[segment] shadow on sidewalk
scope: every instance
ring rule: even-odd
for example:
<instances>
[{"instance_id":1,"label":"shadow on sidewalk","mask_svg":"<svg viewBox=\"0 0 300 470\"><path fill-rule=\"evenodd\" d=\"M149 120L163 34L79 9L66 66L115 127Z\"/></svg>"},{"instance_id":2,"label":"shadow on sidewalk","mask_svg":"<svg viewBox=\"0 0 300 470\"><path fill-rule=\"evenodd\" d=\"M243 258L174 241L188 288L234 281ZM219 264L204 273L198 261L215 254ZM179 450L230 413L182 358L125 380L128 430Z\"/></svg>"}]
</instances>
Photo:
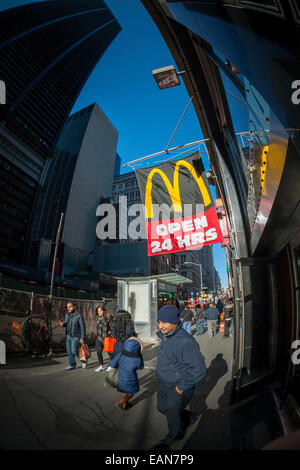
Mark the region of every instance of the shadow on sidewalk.
<instances>
[{"instance_id":1,"label":"shadow on sidewalk","mask_svg":"<svg viewBox=\"0 0 300 470\"><path fill-rule=\"evenodd\" d=\"M18 355L8 355L7 360L7 364L3 365L2 367L4 370L33 368L49 366L54 366L60 364L60 362L54 359L47 356L23 355L22 356Z\"/></svg>"},{"instance_id":2,"label":"shadow on sidewalk","mask_svg":"<svg viewBox=\"0 0 300 470\"><path fill-rule=\"evenodd\" d=\"M231 435L227 410L230 400L232 384L230 380L227 382L224 388L223 394L219 397L218 402L219 406L217 410L209 409L206 403L207 396L215 389L214 393L218 394L217 385L218 381L228 372L227 362L223 359L223 354L218 353L209 366L205 379L199 383L195 390L190 406L191 411L201 416L198 426L190 438L185 444L184 449L197 450L226 449L231 448Z\"/></svg>"}]
</instances>

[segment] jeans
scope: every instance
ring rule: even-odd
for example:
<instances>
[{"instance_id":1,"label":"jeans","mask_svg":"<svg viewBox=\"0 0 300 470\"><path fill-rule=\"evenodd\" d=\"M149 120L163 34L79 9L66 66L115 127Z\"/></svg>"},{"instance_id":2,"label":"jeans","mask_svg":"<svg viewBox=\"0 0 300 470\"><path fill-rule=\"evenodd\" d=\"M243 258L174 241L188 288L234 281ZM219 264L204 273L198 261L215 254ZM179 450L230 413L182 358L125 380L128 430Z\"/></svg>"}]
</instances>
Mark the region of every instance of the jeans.
<instances>
[{"instance_id":1,"label":"jeans","mask_svg":"<svg viewBox=\"0 0 300 470\"><path fill-rule=\"evenodd\" d=\"M211 337L215 335L216 334L217 320L207 320L208 336Z\"/></svg>"},{"instance_id":2,"label":"jeans","mask_svg":"<svg viewBox=\"0 0 300 470\"><path fill-rule=\"evenodd\" d=\"M180 395L175 391L175 385L171 386L160 383L158 392L157 397L157 407L158 411L165 415L167 419L169 431L168 437L172 441L179 437L184 429L184 411L186 407L191 400L194 391L194 387L190 389L185 391Z\"/></svg>"},{"instance_id":3,"label":"jeans","mask_svg":"<svg viewBox=\"0 0 300 470\"><path fill-rule=\"evenodd\" d=\"M98 337L97 336L95 343L95 347L97 354L99 365L103 365L103 347L104 345ZM113 355L110 353L108 353L110 361L112 359Z\"/></svg>"},{"instance_id":4,"label":"jeans","mask_svg":"<svg viewBox=\"0 0 300 470\"><path fill-rule=\"evenodd\" d=\"M74 368L76 367L76 356L79 357L78 348L79 350L79 342L80 338L73 338L67 335L66 346L69 359L70 366ZM85 361L80 361L83 362L87 362Z\"/></svg>"},{"instance_id":5,"label":"jeans","mask_svg":"<svg viewBox=\"0 0 300 470\"><path fill-rule=\"evenodd\" d=\"M197 335L198 334L203 334L203 330L204 320L202 319L198 319L196 322Z\"/></svg>"},{"instance_id":6,"label":"jeans","mask_svg":"<svg viewBox=\"0 0 300 470\"><path fill-rule=\"evenodd\" d=\"M183 322L182 326L189 334L193 334L191 332L192 321L187 321L189 322Z\"/></svg>"}]
</instances>

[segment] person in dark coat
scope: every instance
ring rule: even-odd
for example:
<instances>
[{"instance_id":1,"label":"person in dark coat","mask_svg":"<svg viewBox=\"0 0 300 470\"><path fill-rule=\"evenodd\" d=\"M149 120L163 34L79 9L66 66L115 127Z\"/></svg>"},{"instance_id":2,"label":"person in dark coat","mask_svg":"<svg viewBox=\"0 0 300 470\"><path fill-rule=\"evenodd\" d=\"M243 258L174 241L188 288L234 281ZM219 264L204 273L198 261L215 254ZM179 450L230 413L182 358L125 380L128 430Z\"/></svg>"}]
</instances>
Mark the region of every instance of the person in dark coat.
<instances>
[{"instance_id":1,"label":"person in dark coat","mask_svg":"<svg viewBox=\"0 0 300 470\"><path fill-rule=\"evenodd\" d=\"M131 315L128 311L124 310L119 310L116 314L112 323L111 330L111 335L117 340L114 346L112 358L122 351L124 343L128 338L132 336L136 337L137 335L135 331L134 323L132 320ZM110 364L106 371L109 372L113 368Z\"/></svg>"},{"instance_id":2,"label":"person in dark coat","mask_svg":"<svg viewBox=\"0 0 300 470\"><path fill-rule=\"evenodd\" d=\"M202 335L204 331L203 332L204 322L205 324L204 314L205 310L203 305L202 308L200 304L197 304L196 307L196 317L195 315L196 321L196 325L197 335Z\"/></svg>"},{"instance_id":3,"label":"person in dark coat","mask_svg":"<svg viewBox=\"0 0 300 470\"><path fill-rule=\"evenodd\" d=\"M99 365L95 370L96 373L100 371L105 370L105 366L103 364L103 354L104 338L108 336L110 332L110 328L106 308L103 306L98 306L96 309L96 329L97 327L96 334L95 347L97 354ZM110 360L113 355L108 353L110 358Z\"/></svg>"},{"instance_id":4,"label":"person in dark coat","mask_svg":"<svg viewBox=\"0 0 300 470\"><path fill-rule=\"evenodd\" d=\"M186 306L184 310L184 314L183 318L182 327L190 334L192 334L191 329L192 325L194 322L194 315L192 311L192 309L187 306Z\"/></svg>"},{"instance_id":5,"label":"person in dark coat","mask_svg":"<svg viewBox=\"0 0 300 470\"><path fill-rule=\"evenodd\" d=\"M144 368L144 364L142 355L143 345L141 341L136 337L130 337L125 343L121 352L117 353L110 362L111 366L115 368L118 367L119 369L117 390L123 394L121 399L115 404L124 411L133 405L128 401L139 389L139 384L136 371Z\"/></svg>"},{"instance_id":6,"label":"person in dark coat","mask_svg":"<svg viewBox=\"0 0 300 470\"><path fill-rule=\"evenodd\" d=\"M63 327L64 334L66 337L66 346L70 365L65 370L72 370L76 369L76 356L79 357L79 345L85 343L85 337L86 333L85 324L82 314L78 311L77 306L75 303L71 301L67 303L67 313L65 316L65 320L58 323L59 325ZM87 367L87 361L82 360L81 363L83 369Z\"/></svg>"},{"instance_id":7,"label":"person in dark coat","mask_svg":"<svg viewBox=\"0 0 300 470\"><path fill-rule=\"evenodd\" d=\"M219 325L220 321L220 315L223 313L224 309L224 305L223 303L219 298L216 304L216 308L218 309L219 313L217 324L218 323Z\"/></svg>"},{"instance_id":8,"label":"person in dark coat","mask_svg":"<svg viewBox=\"0 0 300 470\"><path fill-rule=\"evenodd\" d=\"M155 448L167 447L175 441L183 437L186 427L196 420L198 417L185 409L191 400L195 387L205 376L207 372L204 358L200 351L199 345L193 337L187 331L182 328L179 316L179 310L174 306L165 306L159 310L157 315L158 327L157 335L160 340L160 344L158 348L158 357L156 370L156 374L159 381L159 390L157 396L157 409L167 417L169 432L167 436Z\"/></svg>"},{"instance_id":9,"label":"person in dark coat","mask_svg":"<svg viewBox=\"0 0 300 470\"><path fill-rule=\"evenodd\" d=\"M224 308L224 332L223 337L225 338L229 337L230 333L230 329L233 318L233 309L234 307L233 302L233 298L229 298Z\"/></svg>"}]
</instances>

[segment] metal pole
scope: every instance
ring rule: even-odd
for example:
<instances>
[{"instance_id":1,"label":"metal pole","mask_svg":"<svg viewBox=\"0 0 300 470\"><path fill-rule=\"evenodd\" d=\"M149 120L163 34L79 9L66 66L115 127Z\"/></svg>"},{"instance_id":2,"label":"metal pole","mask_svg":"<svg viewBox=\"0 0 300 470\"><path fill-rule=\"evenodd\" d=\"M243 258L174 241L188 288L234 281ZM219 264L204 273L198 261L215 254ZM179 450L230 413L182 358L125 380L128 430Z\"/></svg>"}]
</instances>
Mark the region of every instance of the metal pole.
<instances>
[{"instance_id":1,"label":"metal pole","mask_svg":"<svg viewBox=\"0 0 300 470\"><path fill-rule=\"evenodd\" d=\"M172 135L170 140L169 141L165 150L165 152L168 152L168 148L170 144L173 139L176 132L185 114L193 99L193 95L190 99L188 104L185 109L183 114L180 119Z\"/></svg>"},{"instance_id":2,"label":"metal pole","mask_svg":"<svg viewBox=\"0 0 300 470\"><path fill-rule=\"evenodd\" d=\"M201 140L189 143L179 146L168 149L152 154L140 158L127 163L123 164L123 167L129 166L133 163L134 163L151 158L155 156L161 155L165 153L169 153L169 152L183 148L194 145L204 143L210 140L211 139L207 138ZM263 134L260 132L247 131L245 132L236 133L236 135L244 135ZM264 130L265 132L269 132L269 130ZM206 153L208 153L207 151L206 149Z\"/></svg>"},{"instance_id":3,"label":"metal pole","mask_svg":"<svg viewBox=\"0 0 300 470\"><path fill-rule=\"evenodd\" d=\"M165 150L152 154L146 156L132 161L122 165L125 167L137 162L156 156L166 153L166 151ZM169 149L168 148L168 152L170 152L179 149L194 145L202 143L211 140L209 139L203 139L201 140L189 143L179 146Z\"/></svg>"},{"instance_id":4,"label":"metal pole","mask_svg":"<svg viewBox=\"0 0 300 470\"><path fill-rule=\"evenodd\" d=\"M64 213L61 213L61 215L57 233L53 258L52 268L51 281L50 287L49 302L49 313L48 318L49 350L49 355L51 358L52 354L52 324L51 320L52 308L52 298L54 283L54 278L56 262L57 251L59 243L60 235Z\"/></svg>"},{"instance_id":5,"label":"metal pole","mask_svg":"<svg viewBox=\"0 0 300 470\"><path fill-rule=\"evenodd\" d=\"M202 283L202 264L199 264L200 270L200 275L201 291L201 302L202 300L203 285Z\"/></svg>"}]
</instances>

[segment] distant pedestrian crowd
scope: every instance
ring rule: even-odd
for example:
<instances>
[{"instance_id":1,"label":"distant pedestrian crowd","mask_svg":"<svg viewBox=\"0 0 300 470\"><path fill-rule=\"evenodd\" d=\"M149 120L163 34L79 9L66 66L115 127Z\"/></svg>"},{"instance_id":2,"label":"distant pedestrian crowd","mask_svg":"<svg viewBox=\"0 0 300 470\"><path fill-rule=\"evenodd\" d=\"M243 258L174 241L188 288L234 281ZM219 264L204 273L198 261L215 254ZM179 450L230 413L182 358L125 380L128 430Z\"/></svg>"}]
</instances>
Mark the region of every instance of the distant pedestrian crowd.
<instances>
[{"instance_id":1,"label":"distant pedestrian crowd","mask_svg":"<svg viewBox=\"0 0 300 470\"><path fill-rule=\"evenodd\" d=\"M217 330L221 331L221 327L222 325L223 338L227 338L233 335L233 299L227 297L222 300L218 298L217 302L212 301L200 303L194 306L186 305L181 315L182 327L190 334L192 334L192 325L195 324L196 328L196 334L201 335L207 331L210 338L217 334Z\"/></svg>"}]
</instances>

